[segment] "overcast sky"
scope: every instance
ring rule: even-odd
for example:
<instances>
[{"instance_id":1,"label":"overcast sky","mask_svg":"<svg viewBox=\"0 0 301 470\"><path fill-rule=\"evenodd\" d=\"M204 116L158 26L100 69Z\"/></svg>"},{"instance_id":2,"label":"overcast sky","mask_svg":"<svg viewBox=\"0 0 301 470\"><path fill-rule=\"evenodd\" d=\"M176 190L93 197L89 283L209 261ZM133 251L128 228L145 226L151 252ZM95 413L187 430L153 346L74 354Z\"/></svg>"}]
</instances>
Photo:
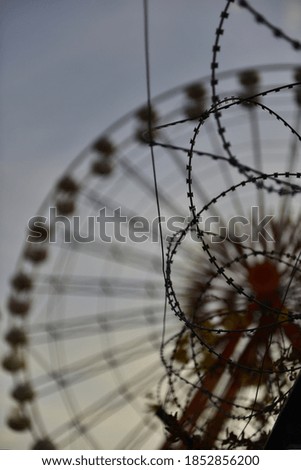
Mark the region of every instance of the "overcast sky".
<instances>
[{"instance_id":1,"label":"overcast sky","mask_svg":"<svg viewBox=\"0 0 301 470\"><path fill-rule=\"evenodd\" d=\"M22 245L27 221L37 210L47 193L72 159L93 139L109 125L128 111L141 105L146 99L145 66L143 35L143 1L137 0L1 0L0 12L1 49L0 53L1 75L0 87L1 197L1 249L0 290L3 306L8 290L8 280L12 274L17 257ZM208 74L215 31L225 0L150 0L150 49L152 95ZM256 25L248 13L234 5L225 35L221 57L221 70L266 63L291 62L300 63L300 55L281 41L276 41L262 26ZM300 38L301 0L255 0L251 3L292 35Z\"/></svg>"}]
</instances>

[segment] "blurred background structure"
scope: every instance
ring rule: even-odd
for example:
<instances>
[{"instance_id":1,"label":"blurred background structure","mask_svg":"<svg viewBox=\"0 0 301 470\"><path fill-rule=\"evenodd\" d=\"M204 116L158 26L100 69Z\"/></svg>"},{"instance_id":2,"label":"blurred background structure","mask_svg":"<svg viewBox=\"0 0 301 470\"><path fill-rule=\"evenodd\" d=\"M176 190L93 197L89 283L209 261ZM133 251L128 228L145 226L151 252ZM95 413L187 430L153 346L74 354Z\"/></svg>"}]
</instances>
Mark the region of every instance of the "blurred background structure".
<instances>
[{"instance_id":1,"label":"blurred background structure","mask_svg":"<svg viewBox=\"0 0 301 470\"><path fill-rule=\"evenodd\" d=\"M8 312L32 309L30 319L19 322L30 333L25 358L29 371L24 380L35 385L35 402L26 415L11 414L15 401L9 395L14 387L16 399L19 379L12 384L6 372L1 372L1 423L0 440L2 448L25 448L50 436L56 446L71 448L149 448L161 446L164 441L163 424L148 408L155 407L157 386L164 373L159 368L164 295L158 243L102 246L87 244L83 253L76 247L65 251L60 244L50 246L50 256L42 268L32 261L44 255L23 251L27 223L32 215L45 215L54 203L62 215L80 214L84 229L87 217L106 205L111 211L121 203L128 215L142 215L150 219L156 216L149 151L141 139L141 129L147 127L145 115L146 87L143 27L143 3L139 0L110 2L65 0L58 2L9 0L1 5L2 75L0 90L1 110L1 184L2 244L1 293L3 308L1 320L3 335L11 328ZM215 33L225 1L154 1L149 6L150 58L152 92L156 114L155 125L186 117L203 98L202 110L210 105L210 66ZM259 74L261 90L296 81L300 52L278 38L234 2L222 39L219 67L222 76L220 85L225 95L245 92L241 71L253 69ZM188 215L185 179L186 154L159 148L157 155L163 216ZM269 158L262 172L288 171L282 153L299 155L290 136L282 126L263 121L260 114L259 122L265 129L257 136ZM273 23L293 37L299 38L301 7L298 1L254 0L251 4ZM227 129L246 165L254 166L254 155L245 148L251 148L255 131L250 110L246 106L238 117L232 108L227 116ZM211 160L203 166L203 160L194 164L207 178L199 193L198 208L225 188L224 169ZM299 118L295 90L268 101L296 127ZM193 127L190 123L180 130L167 129L162 141L188 147ZM193 273L181 254L176 281L181 289ZM200 149L213 152L215 139L209 119ZM166 329L170 333L178 331L178 321L170 311ZM33 298L28 298L29 280L16 275L26 272L35 282ZM29 414L33 435L28 431L16 433L6 426L9 418L11 427L29 427ZM248 208L258 193L254 188L245 197L243 204ZM235 205L226 204L218 212L232 216ZM199 96L195 91L201 77L207 95ZM7 341L2 340L1 355L7 357ZM239 183L243 176L233 168L235 183ZM119 425L128 421L134 424L131 429ZM80 314L91 311L88 322ZM274 195L271 204L282 205ZM174 365L173 351L166 349ZM139 378L135 374L140 370L146 373ZM185 336L181 346L185 356ZM128 112L127 119L118 122ZM169 413L174 413L174 402Z\"/></svg>"}]
</instances>

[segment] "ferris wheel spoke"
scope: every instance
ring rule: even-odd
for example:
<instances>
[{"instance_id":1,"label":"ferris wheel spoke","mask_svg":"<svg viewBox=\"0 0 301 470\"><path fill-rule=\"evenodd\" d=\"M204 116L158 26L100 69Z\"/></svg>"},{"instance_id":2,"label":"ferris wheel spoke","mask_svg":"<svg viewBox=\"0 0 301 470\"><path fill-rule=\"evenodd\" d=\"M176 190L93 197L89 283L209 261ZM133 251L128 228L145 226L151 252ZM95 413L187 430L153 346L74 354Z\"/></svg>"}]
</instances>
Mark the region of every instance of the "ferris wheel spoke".
<instances>
[{"instance_id":1,"label":"ferris wheel spoke","mask_svg":"<svg viewBox=\"0 0 301 470\"><path fill-rule=\"evenodd\" d=\"M149 338L146 336L127 343L122 343L115 348L102 350L96 354L87 353L84 358L74 362L70 362L62 367L55 369L49 364L42 363L41 359L33 350L32 355L39 364L42 364L47 374L35 378L35 385L38 391L43 386L43 394L51 393L51 391L47 391L46 386L53 385L53 381L57 382L57 386L71 386L73 383L84 380L92 375L96 377L98 375L107 372L108 363L112 370L120 367L120 360L123 359L123 367L142 359L150 354L149 348L147 342ZM161 342L157 341L157 345L153 347L155 353Z\"/></svg>"},{"instance_id":2,"label":"ferris wheel spoke","mask_svg":"<svg viewBox=\"0 0 301 470\"><path fill-rule=\"evenodd\" d=\"M150 430L156 432L158 428L158 423L150 422L149 417L144 419L130 430L126 437L119 441L115 448L116 450L121 449L136 449L140 448L143 443L147 443L151 438L150 434Z\"/></svg>"},{"instance_id":3,"label":"ferris wheel spoke","mask_svg":"<svg viewBox=\"0 0 301 470\"><path fill-rule=\"evenodd\" d=\"M130 179L134 179L138 184L144 188L144 191L148 191L153 197L154 194L154 188L152 180L147 179L146 177L139 173L137 169L129 160L121 157L120 162L126 173ZM174 200L171 199L169 195L164 192L162 188L159 188L159 194L160 200L165 207L174 215L182 215L183 210L180 206L175 204Z\"/></svg>"},{"instance_id":4,"label":"ferris wheel spoke","mask_svg":"<svg viewBox=\"0 0 301 470\"><path fill-rule=\"evenodd\" d=\"M121 410L125 403L133 402L140 393L146 390L152 383L158 372L154 367L150 367L150 368L131 377L131 382L124 382L121 387L118 387L111 391L95 402L84 408L73 416L73 420L64 422L61 427L57 428L53 431L53 435L59 439L66 434L70 435L66 438L63 439L76 439L76 434L73 430L73 422L76 421L80 423L84 427L90 429L100 424L105 425L105 422Z\"/></svg>"},{"instance_id":5,"label":"ferris wheel spoke","mask_svg":"<svg viewBox=\"0 0 301 470\"><path fill-rule=\"evenodd\" d=\"M81 189L80 193L83 198L82 203L86 204L88 208L89 207L94 206L97 211L101 209L106 208L112 211L122 207L122 215L128 218L128 220L133 217L137 216L137 213L133 211L133 209L127 207L125 203L121 201L117 200L113 197L109 199L100 194L94 189L88 188L84 188L86 189Z\"/></svg>"},{"instance_id":6,"label":"ferris wheel spoke","mask_svg":"<svg viewBox=\"0 0 301 470\"><path fill-rule=\"evenodd\" d=\"M288 159L288 164L287 168L291 173L296 168L297 160L299 154L299 150L298 141L294 135L292 135L290 144L288 145L289 149L289 153L287 157ZM298 134L300 134L301 126L301 107L299 104L295 114L293 127ZM284 216L288 205L290 201L290 195L288 194L283 197L280 213L282 217Z\"/></svg>"},{"instance_id":7,"label":"ferris wheel spoke","mask_svg":"<svg viewBox=\"0 0 301 470\"><path fill-rule=\"evenodd\" d=\"M153 100L151 114L160 202L163 217L182 216L184 223L172 228L162 223L164 241L167 251L166 287L162 275L158 225L150 224L157 217L147 135L149 115L145 107L129 113L92 142L69 167L40 208L39 215L48 217L50 208L57 208L58 224L49 217L49 236L40 244L25 244L12 282L8 305L9 327L6 337L8 354L2 363L13 377L15 387L12 394L17 412L9 422L16 428L29 431L28 417L32 436L37 441L50 438L60 448L152 448L164 443L164 428L154 412L159 403L166 408L166 427L170 416L179 432L206 439L207 419L212 419L212 446L237 446L238 442L228 444L221 424L229 427L230 437L252 418L244 437L251 446L255 429L260 437L271 428L269 418L262 411L260 427L256 406L265 408L272 399L271 410L276 412L290 385L288 376L295 373L299 367L294 354L300 346L296 336L300 328L298 315L300 270L297 265L284 308L278 309L277 297L286 287L300 249L297 234L301 211L291 211L292 192L298 197L298 187L291 184L298 174L285 178L275 174L270 179L274 191L266 184L264 197L252 181L243 195L243 182L251 176L264 179L272 166L297 168L300 156L297 144L301 117L300 106L291 120L288 108L294 101L288 99L296 92L294 87L257 97L264 103L268 99L269 108L251 107L240 101L241 91L233 86L244 70L229 71L217 76L222 96L234 97L221 102L222 114L220 122L229 136L229 141L220 139L223 128L216 128L214 111L203 121L194 145L191 178L197 209L218 216L220 225L226 227L231 216L245 215L255 200L264 214L268 201L277 216L271 225L275 241L269 250L260 241L260 250L251 245L238 244L229 236L221 243L214 243L215 230L205 230L205 220L191 226L187 196L187 167L190 142L203 110L212 108L203 96L210 83L211 76L180 87ZM85 241L91 238L90 218L96 218L104 207L111 216L117 208L127 220L123 228L124 242L105 243L95 224L94 239L88 243L77 242L80 234ZM135 243L129 219L144 216L150 226L146 243ZM287 84L294 65L283 67L258 67L257 73L264 76L263 84L281 72ZM240 371L241 351L252 343L252 364L246 356L248 374ZM265 381L252 381L253 374L265 364L271 372ZM234 352L222 361L225 346L235 335L239 336ZM267 279L273 285L268 294L272 306L267 305L261 289ZM288 139L276 131L270 139L269 132L278 126L278 115ZM227 144L236 145L237 155L231 162ZM269 349L264 337L273 327L275 331ZM166 437L166 448L176 448L181 445ZM280 199L275 189L281 185L288 195ZM171 303L165 309L165 286ZM257 317L267 319L267 325L258 325ZM263 337L260 347L251 340ZM279 219L279 207L282 202L285 209ZM256 269L263 282L256 283ZM238 376L237 387L230 380ZM222 371L217 381L216 370Z\"/></svg>"},{"instance_id":8,"label":"ferris wheel spoke","mask_svg":"<svg viewBox=\"0 0 301 470\"><path fill-rule=\"evenodd\" d=\"M168 139L163 132L161 132L164 142L171 156L173 161L179 169L181 171L182 177L186 179L186 175L187 171L186 169L187 159L187 154L185 160L172 148L172 144ZM198 180L194 180L193 185L194 191L201 201L205 203L210 200L208 193L206 191L204 186L202 186ZM217 211L213 208L213 214L217 216ZM176 213L180 215L180 212Z\"/></svg>"},{"instance_id":9,"label":"ferris wheel spoke","mask_svg":"<svg viewBox=\"0 0 301 470\"><path fill-rule=\"evenodd\" d=\"M82 253L86 256L90 256L94 258L98 258L105 261L109 258L110 262L122 265L132 266L139 270L145 271L149 268L156 270L161 266L161 258L155 253L151 253L147 250L139 250L130 246L126 246L126 250L124 244L113 242L109 244L104 244L99 241L94 241L96 242L78 244L75 242L61 245L61 248L72 251L76 251Z\"/></svg>"},{"instance_id":10,"label":"ferris wheel spoke","mask_svg":"<svg viewBox=\"0 0 301 470\"><path fill-rule=\"evenodd\" d=\"M289 162L287 167L288 171L292 172L295 170L297 161L298 153L298 141L296 137L294 136L293 135L289 146L289 151L288 160ZM295 129L298 134L300 134L301 124L301 105L298 105L298 107L295 113L293 128Z\"/></svg>"}]
</instances>

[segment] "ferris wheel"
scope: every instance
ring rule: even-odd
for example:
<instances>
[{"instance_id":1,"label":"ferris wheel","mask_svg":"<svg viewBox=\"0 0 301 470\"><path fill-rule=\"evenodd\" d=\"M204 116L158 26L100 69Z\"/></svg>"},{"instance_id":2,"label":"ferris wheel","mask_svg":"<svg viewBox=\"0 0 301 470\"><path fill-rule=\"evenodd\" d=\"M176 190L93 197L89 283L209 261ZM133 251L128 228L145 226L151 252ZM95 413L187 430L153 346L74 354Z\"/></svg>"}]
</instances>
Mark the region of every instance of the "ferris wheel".
<instances>
[{"instance_id":1,"label":"ferris wheel","mask_svg":"<svg viewBox=\"0 0 301 470\"><path fill-rule=\"evenodd\" d=\"M78 155L61 177L29 223L27 236L13 276L7 306L6 354L2 366L12 377L12 408L6 418L11 430L24 434L24 444L35 449L61 449L196 448L201 442L209 448L261 445L290 389L290 381L300 368L299 319L296 310L299 299L299 259L300 241L296 233L299 221L301 95L299 86L300 70L294 63L215 72L218 94L212 104L212 74L152 98L151 109L145 104L124 116L102 133ZM259 220L269 214L274 217L270 225L271 240L259 236L253 240L254 206ZM150 145L154 151L160 210L160 219L156 208ZM242 233L228 222L238 215L240 227L248 220L247 241L241 239ZM262 288L267 276L271 281L269 287ZM165 257L159 254L162 239Z\"/></svg>"}]
</instances>

